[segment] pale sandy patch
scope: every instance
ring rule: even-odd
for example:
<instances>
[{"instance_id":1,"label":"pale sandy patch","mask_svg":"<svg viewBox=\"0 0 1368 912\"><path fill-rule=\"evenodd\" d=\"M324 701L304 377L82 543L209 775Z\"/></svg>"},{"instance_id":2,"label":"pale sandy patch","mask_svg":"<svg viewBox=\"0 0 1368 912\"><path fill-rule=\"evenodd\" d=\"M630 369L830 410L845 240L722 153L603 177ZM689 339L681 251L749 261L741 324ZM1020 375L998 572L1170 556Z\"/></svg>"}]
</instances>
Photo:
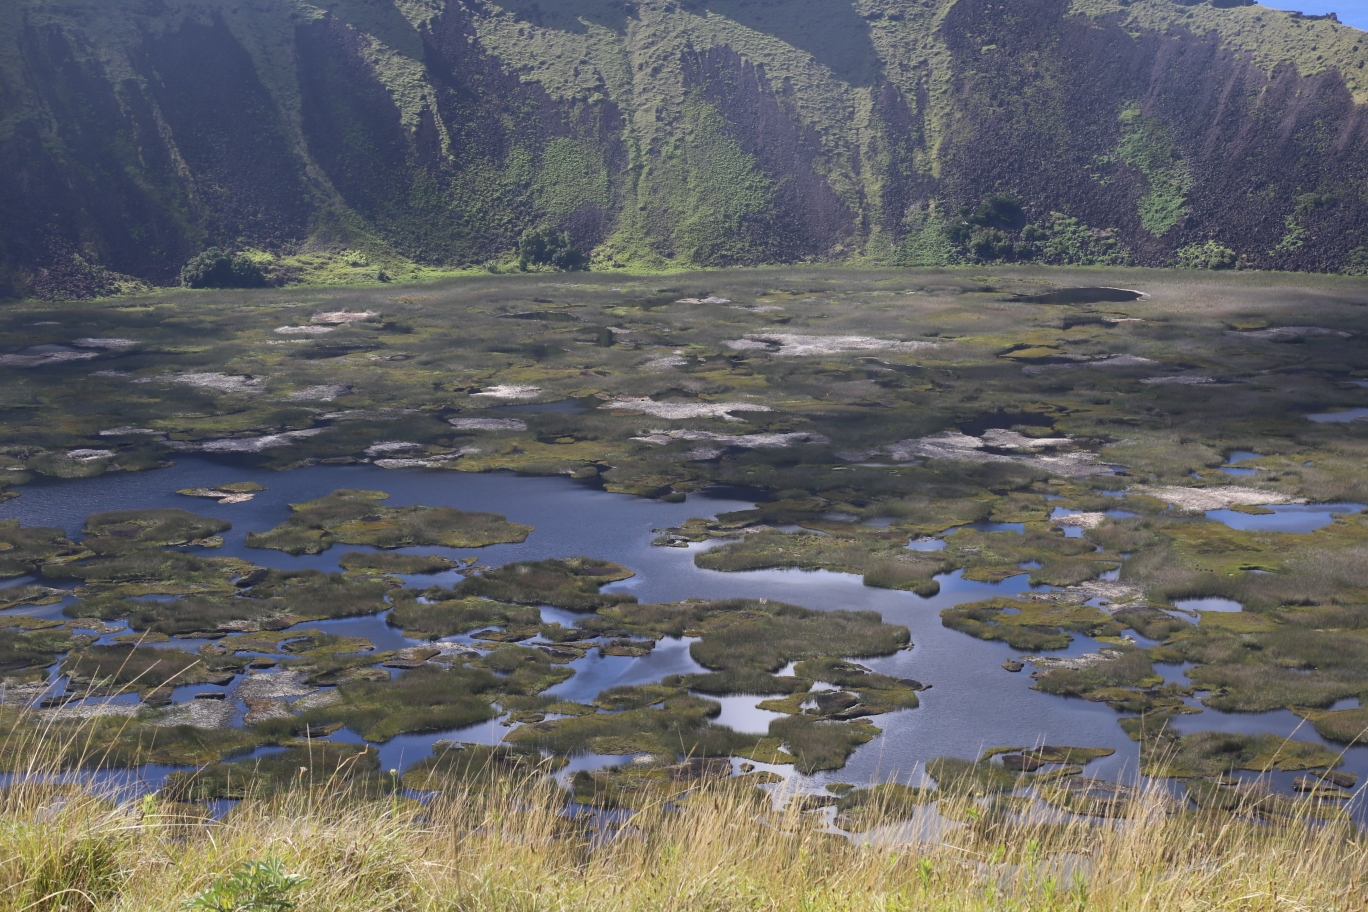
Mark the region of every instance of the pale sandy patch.
<instances>
[{"instance_id":1,"label":"pale sandy patch","mask_svg":"<svg viewBox=\"0 0 1368 912\"><path fill-rule=\"evenodd\" d=\"M726 435L700 430L681 429L677 430L651 430L646 435L630 438L636 441L662 445L678 440L695 441L706 441L723 445L747 448L781 448L808 443L826 444L830 442L826 436L809 432L733 435ZM712 458L723 450L711 448L700 448L687 455L704 452L713 454L702 458Z\"/></svg>"},{"instance_id":2,"label":"pale sandy patch","mask_svg":"<svg viewBox=\"0 0 1368 912\"><path fill-rule=\"evenodd\" d=\"M351 388L343 385L330 384L310 387L290 393L288 398L293 401L329 401L351 393Z\"/></svg>"},{"instance_id":3,"label":"pale sandy patch","mask_svg":"<svg viewBox=\"0 0 1368 912\"><path fill-rule=\"evenodd\" d=\"M860 462L877 457L886 457L897 462L908 462L918 459L955 459L976 462L1016 462L1056 475L1073 477L1108 473L1110 469L1099 461L1096 454L1086 451L1059 453L1038 453L1034 451L1044 447L1057 448L1073 444L1068 438L1029 438L1011 431L987 431L983 438L966 435L959 431L951 429L921 438L903 440L877 449L836 454L844 461ZM990 452L988 447L1000 449L1016 449L1026 451L1010 455Z\"/></svg>"},{"instance_id":4,"label":"pale sandy patch","mask_svg":"<svg viewBox=\"0 0 1368 912\"><path fill-rule=\"evenodd\" d=\"M143 707L142 703L116 702L112 698L90 699L77 704L70 704L40 711L40 715L45 719L63 721L82 720L100 717L131 716L136 715Z\"/></svg>"},{"instance_id":5,"label":"pale sandy patch","mask_svg":"<svg viewBox=\"0 0 1368 912\"><path fill-rule=\"evenodd\" d=\"M252 673L247 675L238 686L235 694L238 699L282 699L305 696L316 692L318 688L303 684L300 673L290 671Z\"/></svg>"},{"instance_id":6,"label":"pale sandy patch","mask_svg":"<svg viewBox=\"0 0 1368 912\"><path fill-rule=\"evenodd\" d=\"M540 387L521 385L496 385L471 395L478 396L515 400L536 398L542 391Z\"/></svg>"},{"instance_id":7,"label":"pale sandy patch","mask_svg":"<svg viewBox=\"0 0 1368 912\"><path fill-rule=\"evenodd\" d=\"M730 402L712 403L685 401L668 401L658 402L646 397L622 397L604 404L599 408L614 410L634 410L656 417L668 419L713 418L735 421L742 421L729 413L734 412L767 412L772 410L766 405L747 402Z\"/></svg>"},{"instance_id":8,"label":"pale sandy patch","mask_svg":"<svg viewBox=\"0 0 1368 912\"><path fill-rule=\"evenodd\" d=\"M314 314L311 319L311 324L338 325L347 325L352 323L373 321L379 319L379 314L370 310L362 312L339 311L335 312L322 312Z\"/></svg>"},{"instance_id":9,"label":"pale sandy patch","mask_svg":"<svg viewBox=\"0 0 1368 912\"><path fill-rule=\"evenodd\" d=\"M528 428L524 421L517 419L504 419L473 417L456 417L447 420L455 429L465 430L498 431L524 431Z\"/></svg>"},{"instance_id":10,"label":"pale sandy patch","mask_svg":"<svg viewBox=\"0 0 1368 912\"><path fill-rule=\"evenodd\" d=\"M1063 527L1078 527L1086 529L1094 528L1106 519L1106 514L1101 512L1082 512L1055 517L1050 520L1052 524Z\"/></svg>"},{"instance_id":11,"label":"pale sandy patch","mask_svg":"<svg viewBox=\"0 0 1368 912\"><path fill-rule=\"evenodd\" d=\"M661 370L676 369L684 366L689 362L686 358L679 354L675 353L654 358L643 363L639 366L645 370L657 371Z\"/></svg>"},{"instance_id":12,"label":"pale sandy patch","mask_svg":"<svg viewBox=\"0 0 1368 912\"><path fill-rule=\"evenodd\" d=\"M388 469L421 468L442 468L448 463L467 455L471 455L481 451L475 447L466 447L451 453L438 454L421 458L388 458L375 460L373 464L378 467Z\"/></svg>"},{"instance_id":13,"label":"pale sandy patch","mask_svg":"<svg viewBox=\"0 0 1368 912\"><path fill-rule=\"evenodd\" d=\"M1082 670L1092 666L1116 660L1122 656L1118 650L1104 649L1096 653L1091 653L1070 657L1046 656L1028 656L1023 659L1043 671L1047 671L1059 669Z\"/></svg>"},{"instance_id":14,"label":"pale sandy patch","mask_svg":"<svg viewBox=\"0 0 1368 912\"><path fill-rule=\"evenodd\" d=\"M185 448L200 450L206 452L242 452L255 453L268 449L292 445L298 439L311 437L324 432L324 428L312 428L256 437L236 438L228 438L205 441Z\"/></svg>"},{"instance_id":15,"label":"pale sandy patch","mask_svg":"<svg viewBox=\"0 0 1368 912\"><path fill-rule=\"evenodd\" d=\"M423 444L415 442L401 441L384 441L372 445L366 448L365 455L372 457L386 453L399 452L423 448Z\"/></svg>"},{"instance_id":16,"label":"pale sandy patch","mask_svg":"<svg viewBox=\"0 0 1368 912\"><path fill-rule=\"evenodd\" d=\"M164 727L187 724L206 729L216 729L227 728L231 723L234 712L234 705L227 700L206 700L193 699L169 707L148 722L153 726Z\"/></svg>"},{"instance_id":17,"label":"pale sandy patch","mask_svg":"<svg viewBox=\"0 0 1368 912\"><path fill-rule=\"evenodd\" d=\"M336 689L327 689L295 700L290 705L294 711L300 712L332 705L338 702L341 698Z\"/></svg>"},{"instance_id":18,"label":"pale sandy patch","mask_svg":"<svg viewBox=\"0 0 1368 912\"><path fill-rule=\"evenodd\" d=\"M243 392L254 391L262 386L262 379L243 375L230 375L214 372L189 372L141 378L134 381L136 383L171 382L226 392Z\"/></svg>"},{"instance_id":19,"label":"pale sandy patch","mask_svg":"<svg viewBox=\"0 0 1368 912\"><path fill-rule=\"evenodd\" d=\"M417 409L401 408L383 408L372 410L362 410L358 409L327 413L321 416L325 420L339 421L362 420L397 420L406 415L419 413Z\"/></svg>"},{"instance_id":20,"label":"pale sandy patch","mask_svg":"<svg viewBox=\"0 0 1368 912\"><path fill-rule=\"evenodd\" d=\"M114 451L106 449L94 449L83 448L70 450L65 454L66 458L76 461L85 462L93 461L114 456Z\"/></svg>"},{"instance_id":21,"label":"pale sandy patch","mask_svg":"<svg viewBox=\"0 0 1368 912\"><path fill-rule=\"evenodd\" d=\"M234 505L253 501L255 493L238 493L219 491L209 488L193 488L178 491L177 493L183 496L197 497L216 500L220 505ZM224 625L220 625L220 629L225 629ZM249 629L256 629L254 624Z\"/></svg>"},{"instance_id":22,"label":"pale sandy patch","mask_svg":"<svg viewBox=\"0 0 1368 912\"><path fill-rule=\"evenodd\" d=\"M319 335L329 333L337 328L331 325L304 325L302 326L282 326L275 329L273 332L284 335Z\"/></svg>"},{"instance_id":23,"label":"pale sandy patch","mask_svg":"<svg viewBox=\"0 0 1368 912\"><path fill-rule=\"evenodd\" d=\"M1020 450L1035 450L1045 448L1056 448L1071 445L1072 441L1068 437L1046 438L1034 438L1006 429L988 429L980 438L985 446L994 448Z\"/></svg>"},{"instance_id":24,"label":"pale sandy patch","mask_svg":"<svg viewBox=\"0 0 1368 912\"><path fill-rule=\"evenodd\" d=\"M1216 382L1213 378L1201 375L1179 375L1145 378L1138 382L1147 385L1202 385L1211 384Z\"/></svg>"},{"instance_id":25,"label":"pale sandy patch","mask_svg":"<svg viewBox=\"0 0 1368 912\"><path fill-rule=\"evenodd\" d=\"M1257 330L1239 331L1233 331L1228 334L1235 336L1271 340L1283 338L1301 338L1332 335L1343 338L1353 337L1353 332L1334 330L1322 327L1308 326L1283 326Z\"/></svg>"},{"instance_id":26,"label":"pale sandy patch","mask_svg":"<svg viewBox=\"0 0 1368 912\"><path fill-rule=\"evenodd\" d=\"M0 356L0 366L4 366L20 368L33 368L53 364L87 360L99 357L97 352L77 352L59 351L33 354L11 354Z\"/></svg>"},{"instance_id":27,"label":"pale sandy patch","mask_svg":"<svg viewBox=\"0 0 1368 912\"><path fill-rule=\"evenodd\" d=\"M1222 486L1202 488L1138 486L1132 489L1135 493L1150 496L1186 510L1203 512L1228 508L1235 505L1254 506L1276 504L1303 504L1307 502L1305 498L1298 498L1282 493L1238 486Z\"/></svg>"},{"instance_id":28,"label":"pale sandy patch","mask_svg":"<svg viewBox=\"0 0 1368 912\"><path fill-rule=\"evenodd\" d=\"M936 342L891 340L859 336L815 336L787 333L752 333L739 340L725 341L724 345L735 350L766 350L778 356L811 356L836 354L853 351L879 350L899 352L908 352L937 347Z\"/></svg>"}]
</instances>

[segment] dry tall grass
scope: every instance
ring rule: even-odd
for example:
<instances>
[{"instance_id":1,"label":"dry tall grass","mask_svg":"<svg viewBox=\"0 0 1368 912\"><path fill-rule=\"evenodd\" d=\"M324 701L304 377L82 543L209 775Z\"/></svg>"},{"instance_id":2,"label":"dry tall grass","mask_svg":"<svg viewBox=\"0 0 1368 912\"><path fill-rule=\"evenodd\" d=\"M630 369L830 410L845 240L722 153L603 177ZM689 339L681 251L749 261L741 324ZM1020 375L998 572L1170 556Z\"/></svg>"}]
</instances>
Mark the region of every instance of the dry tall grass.
<instances>
[{"instance_id":1,"label":"dry tall grass","mask_svg":"<svg viewBox=\"0 0 1368 912\"><path fill-rule=\"evenodd\" d=\"M300 910L375 912L379 910L585 910L591 912L654 910L1146 910L1363 910L1368 896L1368 857L1362 837L1347 824L1256 823L1226 814L1179 813L1156 791L1131 807L1128 816L1062 819L1057 815L1021 815L967 799L943 802L944 811L965 822L948 826L929 805L923 812L943 824L922 842L899 840L888 829L854 842L823 830L821 818L794 801L777 813L751 789L720 782L705 786L676 808L658 807L607 824L565 815L565 793L548 778L506 780L441 795L426 806L400 797L364 801L331 788L321 771L301 771L301 781L324 782L271 801L243 801L220 822L208 822L200 810L147 796L119 802L72 785L54 785L52 773L39 767L0 793L0 910L174 910L243 862L278 858L285 871L309 878L295 897Z\"/></svg>"}]
</instances>

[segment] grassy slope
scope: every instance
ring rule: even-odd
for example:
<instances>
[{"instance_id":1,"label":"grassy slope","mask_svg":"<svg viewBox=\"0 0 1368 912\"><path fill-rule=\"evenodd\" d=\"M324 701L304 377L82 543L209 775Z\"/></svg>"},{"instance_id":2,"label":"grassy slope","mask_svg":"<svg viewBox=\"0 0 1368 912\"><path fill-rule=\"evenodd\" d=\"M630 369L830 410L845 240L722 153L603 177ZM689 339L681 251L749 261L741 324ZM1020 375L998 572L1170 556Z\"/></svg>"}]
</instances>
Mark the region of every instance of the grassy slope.
<instances>
[{"instance_id":1,"label":"grassy slope","mask_svg":"<svg viewBox=\"0 0 1368 912\"><path fill-rule=\"evenodd\" d=\"M1224 46L1248 54L1265 71L1271 72L1281 64L1291 63L1302 76L1311 76L1334 68L1342 76L1359 105L1368 101L1368 33L1329 20L1297 20L1284 12L1257 5L1220 9L1203 3L1187 7L1177 7L1167 0L1139 0L1126 4L1111 0L1073 0L1072 11L1093 17L1118 16L1127 26L1161 31L1176 27L1185 28L1197 34L1215 31Z\"/></svg>"},{"instance_id":2,"label":"grassy slope","mask_svg":"<svg viewBox=\"0 0 1368 912\"><path fill-rule=\"evenodd\" d=\"M812 166L860 221L852 241L826 251L837 259L888 256L878 226L897 223L902 213L884 213L889 131L874 110L875 86L884 79L912 104L922 125L910 151L913 176L933 180L942 173L946 134L965 113L956 93L957 71L939 29L955 2L911 4L895 0L859 0L848 10L812 0L767 4L745 0L677 4L643 0L629 16L619 4L599 0L546 9L520 0L483 6L473 20L484 48L558 104L605 95L624 116L625 169L610 174L612 238L600 255L601 262L649 268L670 260L771 260L776 254L763 244L743 244L727 254L709 254L689 225L708 226L728 200L738 200L737 225L765 217L767 193L777 185L775 175L760 175L755 156L732 149L724 158L698 152L715 141L687 103L681 55L726 46L764 68L770 85L786 92L788 111L816 142ZM95 60L108 83L129 87L143 82L145 69L137 63L145 38L169 34L186 23L221 22L248 53L322 204L311 228L317 240L312 257L287 256L278 264L323 282L373 280L378 269L409 278L433 275L391 246L387 229L355 214L309 156L302 121L295 29L328 13L361 34L360 57L388 91L405 130L413 133L432 97L419 30L431 27L443 4L360 0L318 5L302 2L170 0L151 14L140 3L29 0L0 13L11 26L0 40L0 74L8 85L22 84L18 47L20 16L33 30L53 27L76 39L79 55ZM1360 32L1328 22L1306 22L1259 7L1227 9L1142 0L1123 8L1111 0L1075 0L1073 13L1122 23L1134 32L1216 34L1224 46L1249 55L1267 72L1288 61L1305 77L1336 65L1360 103L1368 93L1368 49ZM41 108L29 90L20 89L0 124L0 138ZM533 186L563 190L568 183L529 145ZM543 218L562 219L578 200L559 192L542 192L536 201ZM604 149L580 138L581 154L605 169ZM734 191L749 179L763 192L748 201ZM723 218L715 229L731 240L739 229ZM443 149L452 155L451 137L443 130Z\"/></svg>"},{"instance_id":3,"label":"grassy slope","mask_svg":"<svg viewBox=\"0 0 1368 912\"><path fill-rule=\"evenodd\" d=\"M1151 810L1122 821L1014 822L1009 811L953 800L940 802L949 819L938 833L885 825L869 843L832 838L800 803L774 814L752 789L704 788L675 813L652 808L633 817L629 834L613 840L560 814L560 797L544 789L510 793L476 786L442 796L425 809L401 798L351 804L322 789L282 799L244 801L221 824L205 827L193 807L154 799L121 808L75 796L53 803L51 788L7 789L1 809L0 910L47 909L155 912L174 910L245 862L277 858L285 871L309 879L293 896L302 912L541 910L641 912L648 910L955 910L1213 910L1355 908L1367 870L1362 842L1339 827L1280 827L1220 822L1200 814L1167 819ZM331 774L317 768L303 775L322 785ZM911 806L892 818L919 813Z\"/></svg>"}]
</instances>

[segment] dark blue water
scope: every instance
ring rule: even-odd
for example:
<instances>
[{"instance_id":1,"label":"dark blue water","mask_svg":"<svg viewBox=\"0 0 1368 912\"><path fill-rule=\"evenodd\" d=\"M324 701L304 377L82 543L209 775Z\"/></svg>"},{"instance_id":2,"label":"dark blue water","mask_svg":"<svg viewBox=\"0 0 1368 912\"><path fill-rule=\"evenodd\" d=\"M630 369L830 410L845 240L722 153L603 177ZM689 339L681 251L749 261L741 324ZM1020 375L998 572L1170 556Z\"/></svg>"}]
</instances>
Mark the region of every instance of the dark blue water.
<instances>
[{"instance_id":1,"label":"dark blue water","mask_svg":"<svg viewBox=\"0 0 1368 912\"><path fill-rule=\"evenodd\" d=\"M335 569L338 556L353 548L341 545L322 555L297 557L243 546L246 531L270 529L289 516L288 504L321 496L339 487L389 491L391 505L421 504L498 512L536 528L525 543L477 549L416 548L412 552L476 557L482 565L580 554L616 561L636 571L636 576L607 588L632 593L644 602L702 598L762 597L822 609L874 610L888 622L908 626L914 647L891 656L859 660L876 671L929 684L918 709L874 717L884 734L858 750L844 769L812 777L812 781L866 782L915 776L927 760L940 755L975 756L990 746L1046 743L1113 747L1117 754L1088 766L1090 775L1134 776L1138 750L1116 723L1119 714L1102 704L1050 696L1030 689L1030 675L1005 672L1000 663L1019 654L1004 644L977 640L943 627L938 612L961 603L1030 591L1027 573L994 584L966 581L960 572L940 576L941 591L933 597L863 586L859 576L825 571L773 570L729 574L695 567L693 557L714 542L676 549L650 546L656 530L754 505L731 491L720 497L692 495L684 504L672 504L607 493L564 479L417 469L385 470L373 466L317 467L282 473L229 467L201 458L187 458L168 470L26 486L18 499L0 505L0 518L58 527L77 535L87 514L105 510L177 506L234 523L217 554L241 556L267 567ZM690 655L688 639L664 639L644 658L600 657L597 650L571 664L576 676L550 690L551 695L586 701L607 687L655 681L668 674L701 671ZM438 737L495 744L509 730L497 720L455 731L402 736L380 746L383 767L404 768L428 755ZM331 633L368 638L380 651L414 645L379 616L307 624ZM255 480L269 487L248 504L230 505L176 496L175 489ZM1182 721L1193 730L1226 726L1291 733L1285 714L1228 716L1209 710ZM723 719L745 730L757 730L769 717L754 707L763 697L725 698ZM1078 635L1062 655L1079 655L1100 648L1096 642ZM176 690L176 700L224 688L200 685ZM458 582L459 574L416 577L418 585ZM1368 748L1350 750L1351 767L1368 768ZM544 619L573 625L575 614L544 609ZM983 531L1024 531L1022 524L982 523ZM125 778L153 783L165 774L149 769ZM60 605L14 613L60 616ZM173 641L168 647L194 648L194 641ZM356 741L358 736L344 730L333 737Z\"/></svg>"},{"instance_id":2,"label":"dark blue water","mask_svg":"<svg viewBox=\"0 0 1368 912\"><path fill-rule=\"evenodd\" d=\"M1300 504L1270 505L1265 508L1274 512L1267 514L1250 514L1228 509L1208 511L1205 516L1237 530L1292 533L1310 533L1331 524L1336 514L1351 514L1360 512L1366 505L1354 503L1333 503L1329 504Z\"/></svg>"},{"instance_id":3,"label":"dark blue water","mask_svg":"<svg viewBox=\"0 0 1368 912\"><path fill-rule=\"evenodd\" d=\"M522 413L527 414L579 414L587 412L601 404L598 400L589 400L569 399L555 402L500 406L480 411L514 414Z\"/></svg>"},{"instance_id":4,"label":"dark blue water","mask_svg":"<svg viewBox=\"0 0 1368 912\"><path fill-rule=\"evenodd\" d=\"M1364 419L1368 419L1368 408L1360 407L1330 412L1310 414L1306 417L1315 423L1341 423Z\"/></svg>"}]
</instances>

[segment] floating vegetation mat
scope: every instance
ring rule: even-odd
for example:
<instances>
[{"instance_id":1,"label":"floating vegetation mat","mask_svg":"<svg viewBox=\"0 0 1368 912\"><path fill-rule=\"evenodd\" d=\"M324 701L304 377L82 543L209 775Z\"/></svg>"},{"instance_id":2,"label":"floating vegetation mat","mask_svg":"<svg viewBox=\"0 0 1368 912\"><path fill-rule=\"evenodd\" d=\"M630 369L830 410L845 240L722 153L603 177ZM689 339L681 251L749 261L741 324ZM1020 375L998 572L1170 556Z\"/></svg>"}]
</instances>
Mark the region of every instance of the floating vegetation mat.
<instances>
[{"instance_id":1,"label":"floating vegetation mat","mask_svg":"<svg viewBox=\"0 0 1368 912\"><path fill-rule=\"evenodd\" d=\"M264 800L314 784L295 775L312 755L362 800L393 794L397 779L420 791L484 790L520 777L557 777L579 803L608 812L684 806L724 784L747 801L775 775L819 784L907 714L934 713L936 683L885 673L900 652L918 656L908 628L878 613L768 598L638 600L638 569L582 547L557 553L505 551L538 535L503 512L475 512L346 487L344 476L277 513L259 507L292 485L289 469L332 466L571 477L587 487L681 504L708 488L743 491L750 510L683 512L644 537L717 575L788 569L857 575L866 587L936 598L939 623L984 662L984 681L1097 704L1098 719L1148 774L1191 784L1156 806L1285 820L1315 802L1326 822L1354 791L1368 687L1368 439L1363 422L1307 419L1368 407L1363 279L1052 270L841 272L802 268L659 277L533 275L463 280L422 289L187 292L69 305L15 304L0 313L0 568L0 713L15 737L88 732L106 770L152 763L203 767L168 779L167 801ZM924 763L926 782L876 783L806 799L825 825L867 834L935 811L946 820L1008 819L1019 797L1074 817L1132 817L1143 796L1095 774L1115 746L1040 744ZM178 491L195 507L98 511L70 529L22 525L3 513L42 484L155 471L192 452L225 472ZM1203 728L1218 713L1277 711L1306 720L1301 736ZM594 692L585 669L654 662L667 655L669 672ZM228 481L233 466L283 470L272 484ZM417 745L392 776L377 758L390 745ZM53 760L63 769L90 764L73 739ZM723 724L739 697L760 722ZM1289 780L1262 792L1245 777L1277 773ZM0 761L12 771L26 758L6 747ZM946 586L981 587L957 603Z\"/></svg>"}]
</instances>

